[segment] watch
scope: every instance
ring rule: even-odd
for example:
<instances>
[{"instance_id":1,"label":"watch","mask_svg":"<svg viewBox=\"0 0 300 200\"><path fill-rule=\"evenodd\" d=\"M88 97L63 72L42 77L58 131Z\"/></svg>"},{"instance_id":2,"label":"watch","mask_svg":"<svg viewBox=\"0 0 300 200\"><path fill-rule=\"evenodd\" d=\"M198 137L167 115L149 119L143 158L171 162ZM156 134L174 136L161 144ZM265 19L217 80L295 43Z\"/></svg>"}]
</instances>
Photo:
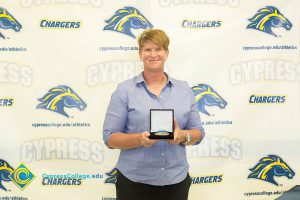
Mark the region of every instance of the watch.
<instances>
[{"instance_id":1,"label":"watch","mask_svg":"<svg viewBox=\"0 0 300 200\"><path fill-rule=\"evenodd\" d=\"M186 145L191 141L191 135L188 133L190 132L186 132L185 136L185 140L183 144Z\"/></svg>"}]
</instances>

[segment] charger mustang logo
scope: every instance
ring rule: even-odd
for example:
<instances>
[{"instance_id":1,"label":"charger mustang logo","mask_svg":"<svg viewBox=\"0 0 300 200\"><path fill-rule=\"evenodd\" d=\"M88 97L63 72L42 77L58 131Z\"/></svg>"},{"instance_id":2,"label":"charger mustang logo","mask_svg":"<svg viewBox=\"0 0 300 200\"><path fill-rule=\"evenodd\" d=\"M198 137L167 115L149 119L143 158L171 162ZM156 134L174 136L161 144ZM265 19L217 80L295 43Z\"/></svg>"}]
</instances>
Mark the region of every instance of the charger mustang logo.
<instances>
[{"instance_id":1,"label":"charger mustang logo","mask_svg":"<svg viewBox=\"0 0 300 200\"><path fill-rule=\"evenodd\" d=\"M0 8L0 29L12 29L16 32L19 32L22 27L22 26L7 10L1 7ZM6 39L5 38L5 37L0 31L0 38Z\"/></svg>"},{"instance_id":2,"label":"charger mustang logo","mask_svg":"<svg viewBox=\"0 0 300 200\"><path fill-rule=\"evenodd\" d=\"M64 107L71 108L75 107L79 109L79 110L83 110L85 109L87 105L86 104L70 87L66 86L60 86L50 89L48 92L45 96L39 99L37 99L41 102L37 107L37 109L45 109L53 111L63 115L67 117L69 117L69 115L64 111Z\"/></svg>"},{"instance_id":3,"label":"charger mustang logo","mask_svg":"<svg viewBox=\"0 0 300 200\"><path fill-rule=\"evenodd\" d=\"M1 159L0 160L0 189L1 189L5 191L7 191L7 189L3 186L2 181L5 181L8 182L12 180L10 179L9 176L14 170L7 162Z\"/></svg>"},{"instance_id":4,"label":"charger mustang logo","mask_svg":"<svg viewBox=\"0 0 300 200\"><path fill-rule=\"evenodd\" d=\"M201 112L209 116L211 115L206 111L205 106L217 106L222 109L227 105L227 102L216 92L208 85L204 84L199 84L196 86L192 87L193 92L196 99L197 105L198 103L198 108L199 112Z\"/></svg>"},{"instance_id":5,"label":"charger mustang logo","mask_svg":"<svg viewBox=\"0 0 300 200\"><path fill-rule=\"evenodd\" d=\"M131 29L144 29L151 28L153 27L151 23L135 8L131 7L125 7L125 8L117 10L113 16L109 19L104 22L108 23L104 28L104 30L109 30L119 32L127 35L131 37L136 38L131 31Z\"/></svg>"},{"instance_id":6,"label":"charger mustang logo","mask_svg":"<svg viewBox=\"0 0 300 200\"><path fill-rule=\"evenodd\" d=\"M291 179L294 177L295 173L279 156L274 155L270 155L267 157L262 158L253 168L249 169L252 173L247 177L249 178L253 178L263 180L278 186L278 183L274 180L274 176L285 176L289 179Z\"/></svg>"},{"instance_id":7,"label":"charger mustang logo","mask_svg":"<svg viewBox=\"0 0 300 200\"><path fill-rule=\"evenodd\" d=\"M266 7L261 9L257 11L257 13L251 18L249 20L251 23L246 27L248 28L255 29L272 35L276 37L278 37L279 36L272 31L272 27L276 28L282 27L289 31L292 27L291 23L283 14L282 15L278 9L272 6L268 6Z\"/></svg>"}]
</instances>

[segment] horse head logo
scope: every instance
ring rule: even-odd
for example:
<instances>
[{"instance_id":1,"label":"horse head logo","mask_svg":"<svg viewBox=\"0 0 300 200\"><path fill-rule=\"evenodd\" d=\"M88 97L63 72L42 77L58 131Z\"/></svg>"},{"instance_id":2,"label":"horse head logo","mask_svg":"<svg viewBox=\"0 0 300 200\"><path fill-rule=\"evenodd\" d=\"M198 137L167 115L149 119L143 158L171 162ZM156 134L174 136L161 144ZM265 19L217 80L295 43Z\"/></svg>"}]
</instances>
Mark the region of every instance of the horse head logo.
<instances>
[{"instance_id":1,"label":"horse head logo","mask_svg":"<svg viewBox=\"0 0 300 200\"><path fill-rule=\"evenodd\" d=\"M22 26L9 12L5 9L0 7L0 28L3 29L13 29L15 32L19 32L22 27ZM4 39L5 39L5 36L1 33L0 32L0 37Z\"/></svg>"},{"instance_id":2,"label":"horse head logo","mask_svg":"<svg viewBox=\"0 0 300 200\"><path fill-rule=\"evenodd\" d=\"M291 179L294 177L295 173L279 156L274 155L270 155L267 157L265 157L259 160L258 164L257 164L252 168L250 170L252 173L247 177L249 178L253 178L263 180L278 186L278 183L274 180L274 176L285 176L289 179Z\"/></svg>"},{"instance_id":3,"label":"horse head logo","mask_svg":"<svg viewBox=\"0 0 300 200\"><path fill-rule=\"evenodd\" d=\"M280 36L276 34L272 31L272 27L276 28L282 27L289 31L292 27L291 23L283 14L282 15L278 9L272 6L268 6L266 7L261 9L257 11L257 13L251 18L249 20L251 23L246 27L248 28L255 29L272 35L276 37Z\"/></svg>"},{"instance_id":4,"label":"horse head logo","mask_svg":"<svg viewBox=\"0 0 300 200\"><path fill-rule=\"evenodd\" d=\"M69 117L69 115L64 111L64 107L71 108L75 107L79 109L79 110L83 110L85 109L87 105L86 104L70 87L66 86L59 86L51 89L48 92L45 96L39 99L38 99L41 103L35 108L40 109L45 109L53 111L63 115L67 117Z\"/></svg>"},{"instance_id":5,"label":"horse head logo","mask_svg":"<svg viewBox=\"0 0 300 200\"><path fill-rule=\"evenodd\" d=\"M119 32L127 35L131 37L136 38L131 31L131 29L144 29L151 28L153 27L151 23L135 8L131 7L125 7L125 8L117 10L113 16L109 19L104 22L108 23L104 28L104 30L109 30Z\"/></svg>"},{"instance_id":6,"label":"horse head logo","mask_svg":"<svg viewBox=\"0 0 300 200\"><path fill-rule=\"evenodd\" d=\"M198 105L198 110L203 113L209 116L211 115L206 111L205 106L217 106L222 109L227 105L227 102L216 92L209 86L205 84L199 84L193 87L192 86L192 90L196 99L196 101Z\"/></svg>"},{"instance_id":7,"label":"horse head logo","mask_svg":"<svg viewBox=\"0 0 300 200\"><path fill-rule=\"evenodd\" d=\"M2 181L6 181L7 182L12 180L9 177L10 174L13 173L14 169L5 161L1 159L0 160L0 189L5 190L3 191L7 191L7 189L2 185Z\"/></svg>"},{"instance_id":8,"label":"horse head logo","mask_svg":"<svg viewBox=\"0 0 300 200\"><path fill-rule=\"evenodd\" d=\"M109 172L105 174L109 177L105 180L105 183L108 183L115 184L117 180L117 169L115 168L113 169Z\"/></svg>"}]
</instances>

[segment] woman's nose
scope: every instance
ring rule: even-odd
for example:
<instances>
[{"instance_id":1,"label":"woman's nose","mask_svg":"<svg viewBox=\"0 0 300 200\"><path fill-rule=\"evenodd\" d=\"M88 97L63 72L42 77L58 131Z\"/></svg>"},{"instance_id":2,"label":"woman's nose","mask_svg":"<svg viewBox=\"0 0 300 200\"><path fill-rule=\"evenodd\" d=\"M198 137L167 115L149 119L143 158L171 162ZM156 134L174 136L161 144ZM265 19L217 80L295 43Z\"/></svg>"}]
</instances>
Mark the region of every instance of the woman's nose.
<instances>
[{"instance_id":1,"label":"woman's nose","mask_svg":"<svg viewBox=\"0 0 300 200\"><path fill-rule=\"evenodd\" d=\"M153 50L150 52L150 56L151 56L155 57L157 54L155 50Z\"/></svg>"}]
</instances>

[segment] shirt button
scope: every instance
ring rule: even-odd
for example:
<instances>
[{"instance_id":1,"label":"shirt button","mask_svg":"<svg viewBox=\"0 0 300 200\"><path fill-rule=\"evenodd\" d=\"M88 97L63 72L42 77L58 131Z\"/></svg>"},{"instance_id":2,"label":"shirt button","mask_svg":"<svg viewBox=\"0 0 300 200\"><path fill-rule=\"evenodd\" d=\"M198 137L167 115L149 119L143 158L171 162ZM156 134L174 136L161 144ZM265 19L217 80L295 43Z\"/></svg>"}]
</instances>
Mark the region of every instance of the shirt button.
<instances>
[{"instance_id":1,"label":"shirt button","mask_svg":"<svg viewBox=\"0 0 300 200\"><path fill-rule=\"evenodd\" d=\"M164 156L164 153L161 153L162 156Z\"/></svg>"},{"instance_id":2,"label":"shirt button","mask_svg":"<svg viewBox=\"0 0 300 200\"><path fill-rule=\"evenodd\" d=\"M161 168L163 170L166 168Z\"/></svg>"}]
</instances>

